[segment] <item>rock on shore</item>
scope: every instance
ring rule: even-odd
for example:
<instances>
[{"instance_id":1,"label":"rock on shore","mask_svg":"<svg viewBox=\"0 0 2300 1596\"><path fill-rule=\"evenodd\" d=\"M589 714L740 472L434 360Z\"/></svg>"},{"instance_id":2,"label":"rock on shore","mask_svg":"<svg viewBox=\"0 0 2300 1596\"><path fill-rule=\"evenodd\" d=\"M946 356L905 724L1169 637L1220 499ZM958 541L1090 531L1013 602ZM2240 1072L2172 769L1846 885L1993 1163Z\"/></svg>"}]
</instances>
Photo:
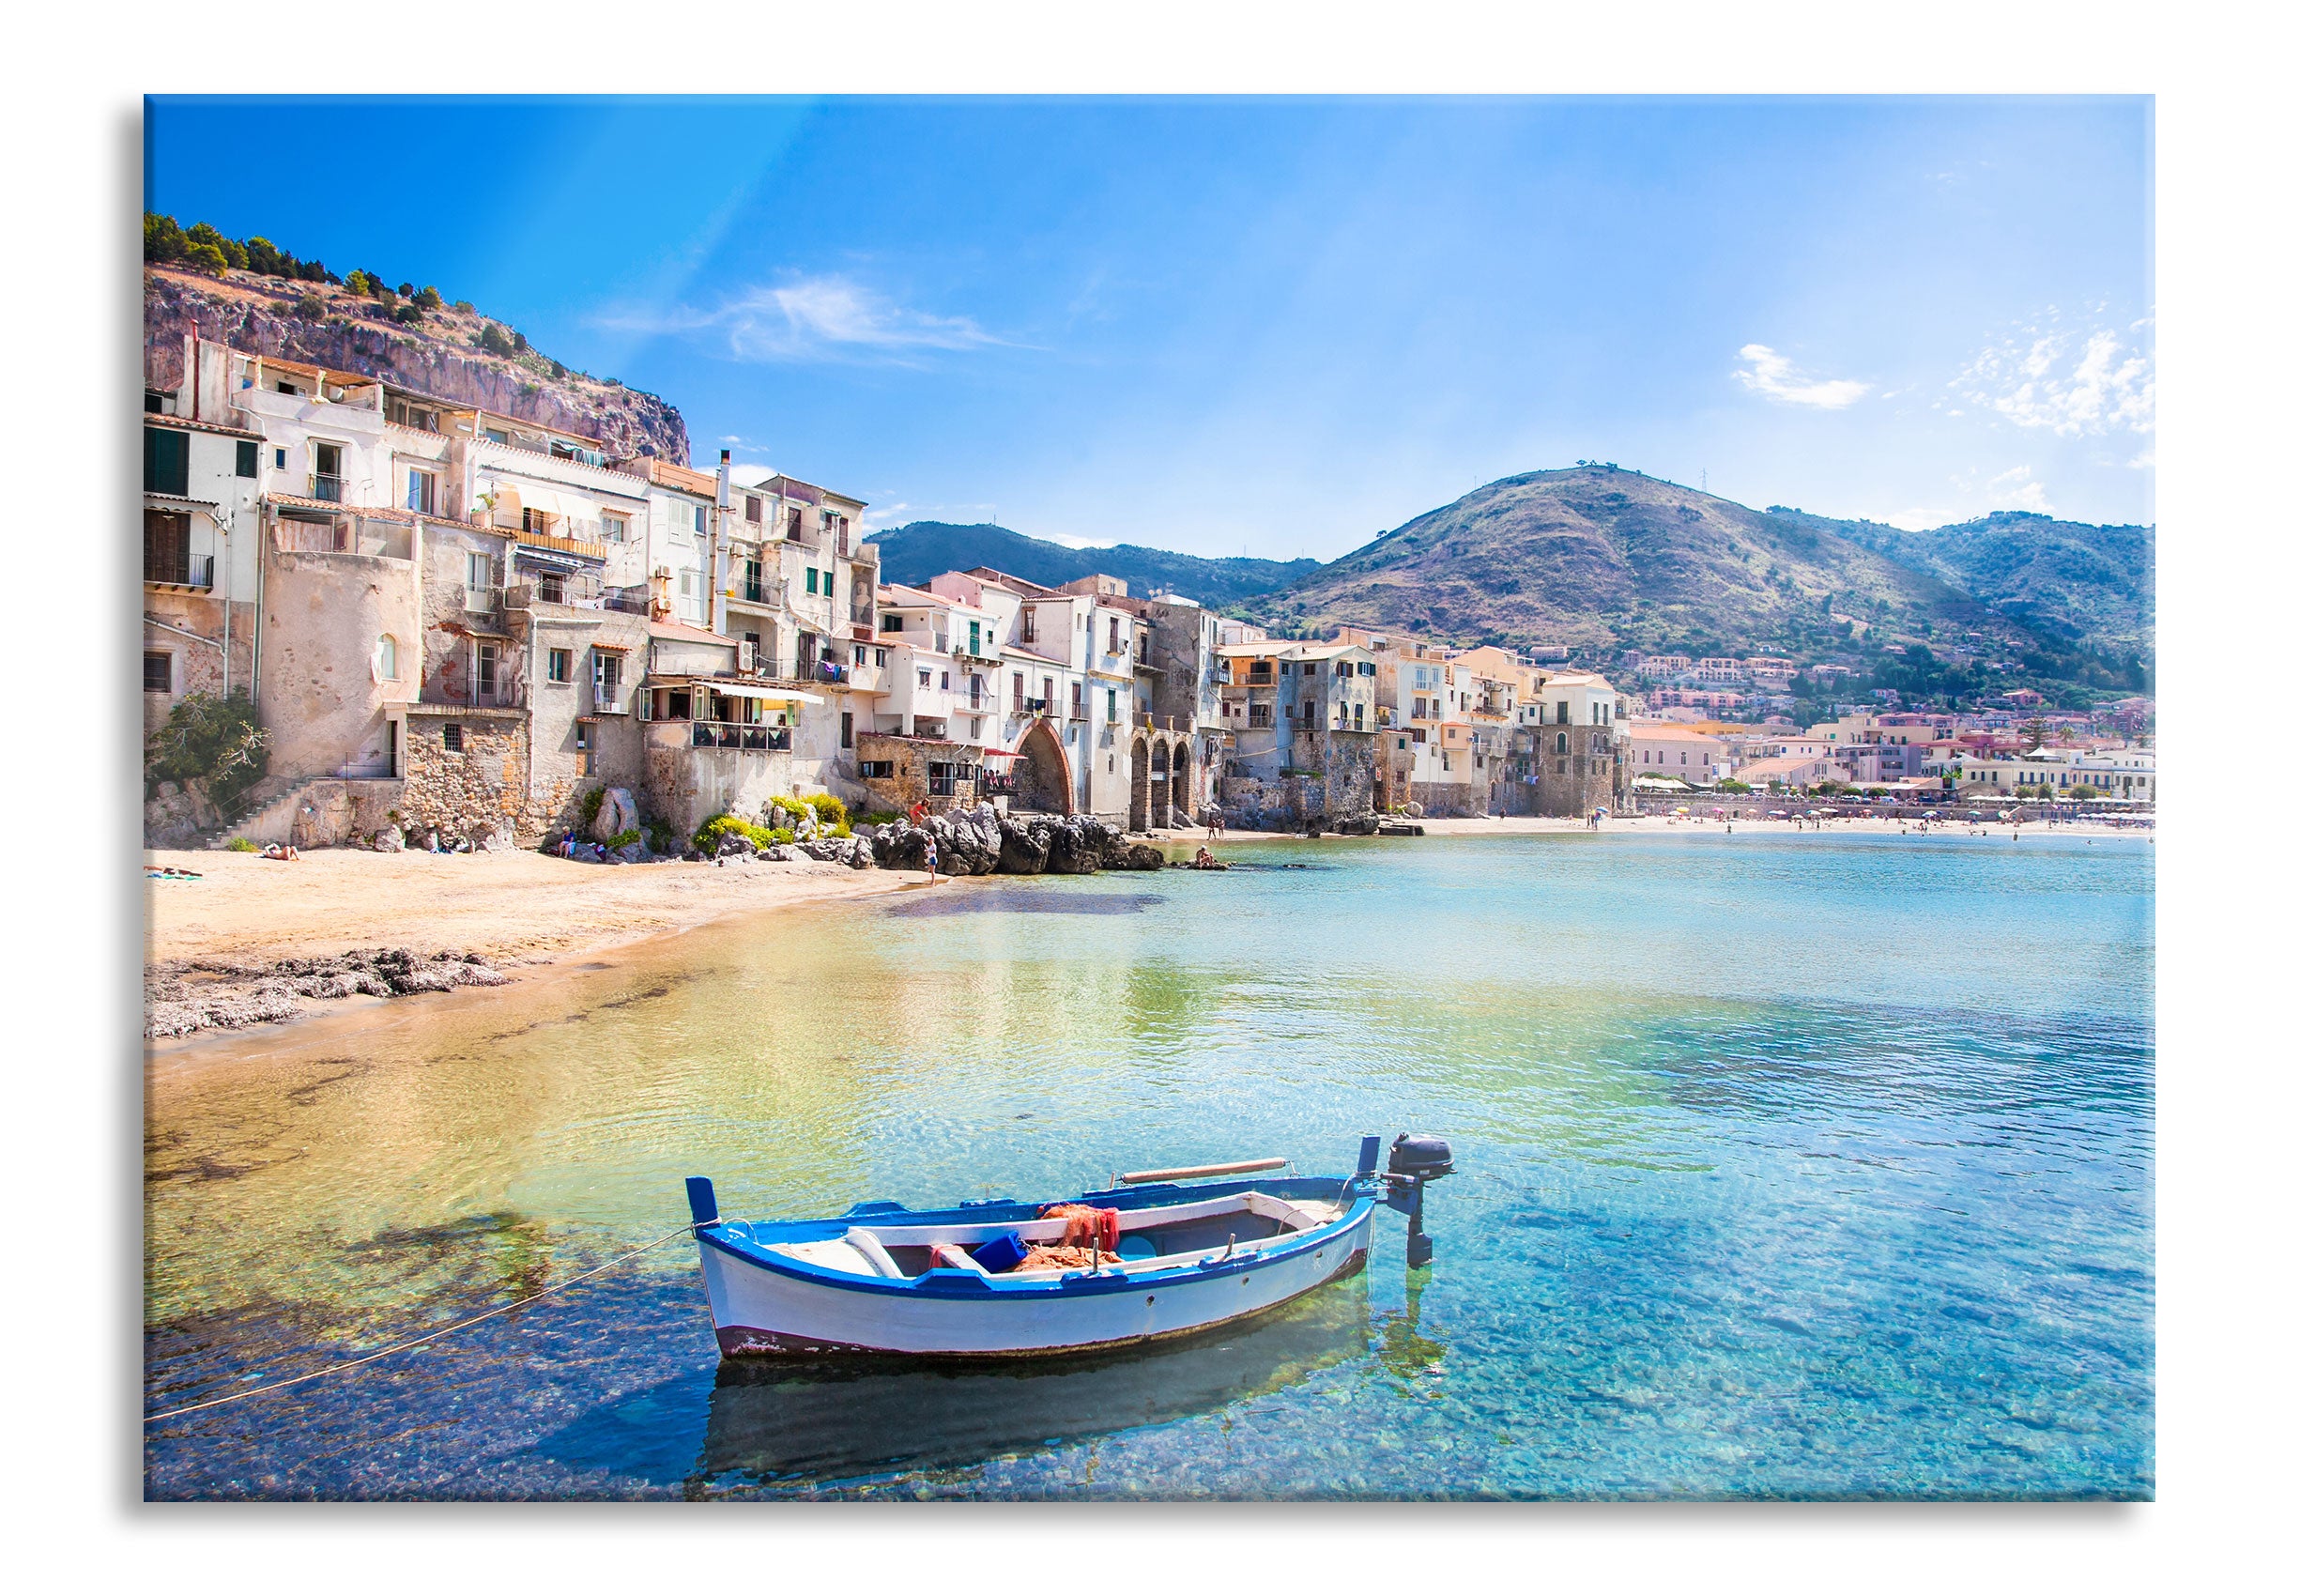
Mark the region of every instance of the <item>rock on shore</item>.
<instances>
[{"instance_id":1,"label":"rock on shore","mask_svg":"<svg viewBox=\"0 0 2300 1596\"><path fill-rule=\"evenodd\" d=\"M1164 867L1164 856L1153 844L1128 841L1120 828L1090 816L1033 816L1020 819L1004 816L987 804L929 817L923 827L899 820L880 829L870 840L876 863L883 868L925 869L928 841L934 842L939 871L951 876L1004 874L1090 874L1104 869L1149 870Z\"/></svg>"},{"instance_id":2,"label":"rock on shore","mask_svg":"<svg viewBox=\"0 0 2300 1596\"><path fill-rule=\"evenodd\" d=\"M361 994L382 997L506 984L511 978L488 965L478 955L443 951L426 957L409 949L377 947L316 959L287 959L254 967L191 961L153 969L146 979L146 1036L179 1036L212 1028L229 1029L290 1020L301 1013L304 1000L333 1000Z\"/></svg>"}]
</instances>

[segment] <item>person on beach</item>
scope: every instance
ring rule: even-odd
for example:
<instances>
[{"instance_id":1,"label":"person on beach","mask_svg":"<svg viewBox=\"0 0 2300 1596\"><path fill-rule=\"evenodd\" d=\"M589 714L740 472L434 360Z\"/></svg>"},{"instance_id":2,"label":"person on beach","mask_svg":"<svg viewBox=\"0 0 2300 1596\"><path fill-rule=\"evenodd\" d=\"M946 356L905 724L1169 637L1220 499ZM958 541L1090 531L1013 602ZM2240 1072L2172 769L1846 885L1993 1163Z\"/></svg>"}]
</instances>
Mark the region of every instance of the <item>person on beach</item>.
<instances>
[{"instance_id":1,"label":"person on beach","mask_svg":"<svg viewBox=\"0 0 2300 1596\"><path fill-rule=\"evenodd\" d=\"M260 856L266 859L292 862L300 862L300 854L293 844L271 843L267 845L261 852Z\"/></svg>"},{"instance_id":2,"label":"person on beach","mask_svg":"<svg viewBox=\"0 0 2300 1596\"><path fill-rule=\"evenodd\" d=\"M925 853L925 861L929 876L928 885L939 884L938 872L939 858L936 844L930 836L926 843Z\"/></svg>"},{"instance_id":3,"label":"person on beach","mask_svg":"<svg viewBox=\"0 0 2300 1596\"><path fill-rule=\"evenodd\" d=\"M1207 817L1206 823L1209 842L1222 838L1224 832L1222 809L1216 804L1209 804L1206 813Z\"/></svg>"}]
</instances>

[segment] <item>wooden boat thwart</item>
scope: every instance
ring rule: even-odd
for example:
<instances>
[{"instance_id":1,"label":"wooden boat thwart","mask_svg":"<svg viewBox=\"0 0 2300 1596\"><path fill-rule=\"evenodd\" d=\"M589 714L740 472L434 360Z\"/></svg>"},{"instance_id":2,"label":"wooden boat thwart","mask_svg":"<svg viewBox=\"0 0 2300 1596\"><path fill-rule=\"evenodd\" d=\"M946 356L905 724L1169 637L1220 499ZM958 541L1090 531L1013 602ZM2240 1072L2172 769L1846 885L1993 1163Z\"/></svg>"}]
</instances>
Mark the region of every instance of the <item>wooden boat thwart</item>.
<instances>
[{"instance_id":1,"label":"wooden boat thwart","mask_svg":"<svg viewBox=\"0 0 2300 1596\"><path fill-rule=\"evenodd\" d=\"M687 1182L707 1293L722 1354L874 1352L955 1357L1026 1356L1124 1345L1184 1335L1270 1309L1365 1266L1378 1205L1409 1206L1418 1222L1421 1184L1450 1170L1424 1161L1401 1173L1400 1148L1431 1139L1400 1137L1387 1174L1374 1171L1380 1138L1366 1138L1357 1173L1347 1177L1236 1178L1185 1185L1181 1177L1218 1171L1154 1171L1133 1184L1046 1205L995 1200L918 1211L885 1203L862 1204L838 1218L766 1222L720 1220L710 1180ZM1081 1267L1042 1266L1029 1247L1059 1245L1074 1222L1050 1208L1095 1209L1104 1245L1081 1249Z\"/></svg>"}]
</instances>

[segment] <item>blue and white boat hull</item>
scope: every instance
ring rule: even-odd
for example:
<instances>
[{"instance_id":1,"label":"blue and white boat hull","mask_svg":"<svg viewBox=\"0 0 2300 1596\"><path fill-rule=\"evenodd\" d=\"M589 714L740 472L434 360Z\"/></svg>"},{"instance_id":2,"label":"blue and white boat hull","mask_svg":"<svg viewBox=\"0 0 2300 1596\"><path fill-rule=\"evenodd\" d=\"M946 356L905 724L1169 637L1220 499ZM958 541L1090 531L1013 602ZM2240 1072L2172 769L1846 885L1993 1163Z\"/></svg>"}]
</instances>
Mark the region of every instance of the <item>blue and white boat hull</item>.
<instances>
[{"instance_id":1,"label":"blue and white boat hull","mask_svg":"<svg viewBox=\"0 0 2300 1596\"><path fill-rule=\"evenodd\" d=\"M970 1250L1009 1231L1030 1241L1058 1241L1065 1221L1037 1218L1042 1205L999 1203L927 1212L872 1204L836 1220L758 1223L704 1219L698 1199L698 1237L706 1289L721 1351L726 1356L866 1352L957 1358L1044 1355L1124 1345L1188 1334L1262 1312L1365 1266L1380 1187L1362 1176L1158 1187L1086 1194L1078 1203L1118 1210L1122 1253L1159 1251L1089 1268L987 1271L967 1260Z\"/></svg>"}]
</instances>

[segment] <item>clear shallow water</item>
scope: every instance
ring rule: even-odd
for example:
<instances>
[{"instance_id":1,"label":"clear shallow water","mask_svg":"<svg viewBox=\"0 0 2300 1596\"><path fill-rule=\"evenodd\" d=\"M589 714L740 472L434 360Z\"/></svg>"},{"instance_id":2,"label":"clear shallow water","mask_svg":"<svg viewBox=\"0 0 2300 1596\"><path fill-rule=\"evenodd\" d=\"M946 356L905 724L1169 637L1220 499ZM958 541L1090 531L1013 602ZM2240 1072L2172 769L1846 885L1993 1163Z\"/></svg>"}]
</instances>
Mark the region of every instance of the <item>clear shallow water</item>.
<instances>
[{"instance_id":1,"label":"clear shallow water","mask_svg":"<svg viewBox=\"0 0 2300 1596\"><path fill-rule=\"evenodd\" d=\"M1450 1136L1463 1174L1432 1189L1435 1264L1407 1275L1397 1216L1383 1215L1372 1268L1253 1325L1150 1355L1023 1371L718 1364L690 1247L680 1245L426 1351L151 1428L146 1488L153 1496L2147 1496L2154 1494L2153 850L2124 839L1680 835L1386 840L1239 851L1315 867L984 883L724 924L500 991L400 1000L266 1037L225 1037L156 1056L147 1091L147 1407L165 1408L360 1352L518 1297L674 1228L684 1217L682 1175L712 1174L729 1214L833 1213L859 1200L1062 1195L1126 1168L1282 1153L1317 1171L1347 1168L1358 1133L1423 1128Z\"/></svg>"}]
</instances>

